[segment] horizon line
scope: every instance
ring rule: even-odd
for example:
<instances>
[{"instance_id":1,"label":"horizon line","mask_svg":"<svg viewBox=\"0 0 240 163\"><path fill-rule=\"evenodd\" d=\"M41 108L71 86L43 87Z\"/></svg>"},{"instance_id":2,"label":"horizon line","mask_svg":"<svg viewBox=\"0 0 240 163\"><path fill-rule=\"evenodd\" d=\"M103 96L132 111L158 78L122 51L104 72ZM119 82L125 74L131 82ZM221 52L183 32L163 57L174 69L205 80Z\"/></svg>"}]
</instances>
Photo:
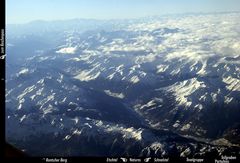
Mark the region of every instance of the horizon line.
<instances>
[{"instance_id":1,"label":"horizon line","mask_svg":"<svg viewBox=\"0 0 240 163\"><path fill-rule=\"evenodd\" d=\"M207 12L191 12L173 13L161 14L155 15L143 16L132 18L128 17L130 18L79 18L81 17L77 18L76 16L76 18L58 19L46 20L48 19L39 19L31 20L27 22L17 23L7 23L7 17L5 24L8 25L24 25L33 23L38 22L42 22L47 23L63 21L81 20L85 20L102 21L108 21L131 20L135 20L149 18L164 16L169 16L186 15L192 15L197 14L202 15L219 14L237 13L240 13L240 9L239 11L225 11Z\"/></svg>"}]
</instances>

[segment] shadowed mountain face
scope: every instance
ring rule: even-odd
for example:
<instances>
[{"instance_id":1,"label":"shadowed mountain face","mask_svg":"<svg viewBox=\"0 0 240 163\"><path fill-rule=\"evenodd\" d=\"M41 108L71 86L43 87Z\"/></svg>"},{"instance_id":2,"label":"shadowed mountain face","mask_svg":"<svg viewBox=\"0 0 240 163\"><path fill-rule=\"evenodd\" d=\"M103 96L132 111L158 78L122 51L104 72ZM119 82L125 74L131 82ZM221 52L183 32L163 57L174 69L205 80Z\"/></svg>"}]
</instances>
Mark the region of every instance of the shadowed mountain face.
<instances>
[{"instance_id":1,"label":"shadowed mountain face","mask_svg":"<svg viewBox=\"0 0 240 163\"><path fill-rule=\"evenodd\" d=\"M20 150L7 143L5 143L5 156L9 158L9 157L13 157L17 158L22 157L26 157L26 154Z\"/></svg>"},{"instance_id":2,"label":"shadowed mountain face","mask_svg":"<svg viewBox=\"0 0 240 163\"><path fill-rule=\"evenodd\" d=\"M240 32L239 13L227 13L225 14L193 15L183 15L179 17L169 17L127 21L96 21L78 20L61 22L64 26L60 28L52 28L60 22L38 22L17 26L7 26L7 68L6 113L6 140L18 148L33 156L151 156L174 157L200 157L216 156L224 154L239 155L240 95Z\"/></svg>"}]
</instances>

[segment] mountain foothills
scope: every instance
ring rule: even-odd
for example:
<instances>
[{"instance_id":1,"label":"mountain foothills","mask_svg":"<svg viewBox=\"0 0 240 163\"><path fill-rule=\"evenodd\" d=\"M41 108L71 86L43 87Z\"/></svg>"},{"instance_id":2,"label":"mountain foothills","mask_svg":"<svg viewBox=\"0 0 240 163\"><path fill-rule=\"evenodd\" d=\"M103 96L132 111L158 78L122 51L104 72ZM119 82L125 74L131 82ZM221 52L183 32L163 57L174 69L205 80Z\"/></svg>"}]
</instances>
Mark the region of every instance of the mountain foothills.
<instances>
[{"instance_id":1,"label":"mountain foothills","mask_svg":"<svg viewBox=\"0 0 240 163\"><path fill-rule=\"evenodd\" d=\"M7 25L7 60L6 67L7 73L6 88L6 137L7 141L32 156L148 156L171 157L202 157L226 155L239 155L240 149L240 31L240 13L224 13L220 14L202 14L176 15L130 20L109 20L105 21L81 19L49 22L39 21L21 25Z\"/></svg>"}]
</instances>

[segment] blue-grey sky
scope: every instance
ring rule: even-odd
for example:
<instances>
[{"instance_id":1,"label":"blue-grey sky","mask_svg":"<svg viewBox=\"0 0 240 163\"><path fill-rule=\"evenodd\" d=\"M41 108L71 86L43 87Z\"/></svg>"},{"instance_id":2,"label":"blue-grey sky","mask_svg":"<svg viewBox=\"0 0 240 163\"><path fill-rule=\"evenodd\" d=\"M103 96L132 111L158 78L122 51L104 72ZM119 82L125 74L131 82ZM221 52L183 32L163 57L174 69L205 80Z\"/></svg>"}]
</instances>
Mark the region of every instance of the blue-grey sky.
<instances>
[{"instance_id":1,"label":"blue-grey sky","mask_svg":"<svg viewBox=\"0 0 240 163\"><path fill-rule=\"evenodd\" d=\"M177 13L200 12L215 12L236 11L240 11L240 0L6 0L6 10L7 22L8 24L17 23L24 23L35 20L58 20L78 18L110 19L116 19L135 18L147 16L167 14Z\"/></svg>"}]
</instances>

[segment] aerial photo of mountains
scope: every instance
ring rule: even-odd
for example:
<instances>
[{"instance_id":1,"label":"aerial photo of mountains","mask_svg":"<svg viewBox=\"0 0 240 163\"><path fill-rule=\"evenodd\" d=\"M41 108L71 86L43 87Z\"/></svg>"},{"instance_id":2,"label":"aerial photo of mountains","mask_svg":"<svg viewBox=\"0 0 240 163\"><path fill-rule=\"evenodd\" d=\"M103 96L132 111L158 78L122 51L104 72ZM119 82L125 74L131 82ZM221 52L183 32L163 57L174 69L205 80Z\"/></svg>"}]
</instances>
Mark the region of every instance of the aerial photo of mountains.
<instances>
[{"instance_id":1,"label":"aerial photo of mountains","mask_svg":"<svg viewBox=\"0 0 240 163\"><path fill-rule=\"evenodd\" d=\"M6 69L6 141L31 156L89 156L118 157L122 156L141 157L198 157L205 158L210 156L217 157L223 155L236 156L240 155L240 12L224 12L222 13L204 13L172 14L139 18L102 20L98 19L76 19L45 21L40 20L22 24L8 24L6 30L6 48L7 52Z\"/></svg>"}]
</instances>

